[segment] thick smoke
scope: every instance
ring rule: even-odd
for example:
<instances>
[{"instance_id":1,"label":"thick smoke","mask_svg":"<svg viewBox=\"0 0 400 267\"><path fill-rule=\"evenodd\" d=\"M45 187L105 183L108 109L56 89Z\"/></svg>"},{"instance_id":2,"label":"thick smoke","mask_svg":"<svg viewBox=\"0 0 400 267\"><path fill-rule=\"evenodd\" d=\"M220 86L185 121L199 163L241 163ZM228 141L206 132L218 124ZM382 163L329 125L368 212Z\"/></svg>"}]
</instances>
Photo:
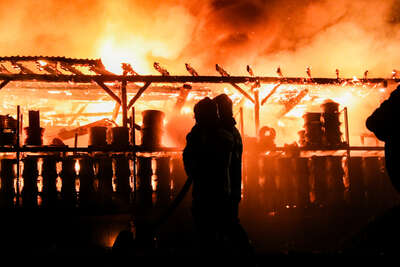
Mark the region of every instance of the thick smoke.
<instances>
[{"instance_id":1,"label":"thick smoke","mask_svg":"<svg viewBox=\"0 0 400 267\"><path fill-rule=\"evenodd\" d=\"M83 1L27 0L11 1L1 0L0 15L1 36L0 49L2 55L39 55L37 54L78 57L101 57L101 47L107 42L125 50L128 58L138 58L147 64L142 70L149 73L154 73L151 63L157 60L178 74L185 73L184 63L189 62L204 74L215 74L214 64L219 63L232 73L244 74L246 65L251 64L258 75L275 75L275 69L280 65L285 75L292 76L304 75L306 66L311 66L313 75L334 77L336 68L340 68L342 76L360 76L367 68L371 76L389 76L393 68L398 67L399 57L396 50L399 42L398 26L400 19L400 5L398 0L378 1L380 0L337 1L309 0L305 1L285 0L214 0L197 2L177 0L158 1L98 0Z\"/></svg>"},{"instance_id":2,"label":"thick smoke","mask_svg":"<svg viewBox=\"0 0 400 267\"><path fill-rule=\"evenodd\" d=\"M211 10L205 24L207 29L214 32L213 37L204 53L212 53L213 57L207 57L209 66L217 59L234 73L245 73L245 66L250 63L260 75L276 75L275 70L280 65L285 75L292 76L304 76L306 67L311 65L313 75L329 77L334 77L336 67L340 70L342 76L361 76L367 68L372 76L389 76L393 68L398 67L399 58L395 52L400 40L398 32L398 1L347 1L343 0L335 1L264 1L260 0L246 1L231 1L217 0L211 2ZM194 39L198 44L206 37L198 31Z\"/></svg>"}]
</instances>

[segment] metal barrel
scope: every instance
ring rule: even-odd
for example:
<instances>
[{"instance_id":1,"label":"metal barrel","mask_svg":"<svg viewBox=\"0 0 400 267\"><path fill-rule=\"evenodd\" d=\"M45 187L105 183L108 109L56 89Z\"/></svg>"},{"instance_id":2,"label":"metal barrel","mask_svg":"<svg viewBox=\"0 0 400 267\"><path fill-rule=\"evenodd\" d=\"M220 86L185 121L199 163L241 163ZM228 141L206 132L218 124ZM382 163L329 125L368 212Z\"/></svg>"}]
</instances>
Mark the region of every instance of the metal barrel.
<instances>
[{"instance_id":1,"label":"metal barrel","mask_svg":"<svg viewBox=\"0 0 400 267\"><path fill-rule=\"evenodd\" d=\"M377 209L381 207L382 200L381 199L385 193L383 189L383 184L382 182L383 176L381 172L382 168L380 158L376 156L371 157L364 157L364 178L365 188L366 194L365 194L367 206L372 209Z\"/></svg>"},{"instance_id":2,"label":"metal barrel","mask_svg":"<svg viewBox=\"0 0 400 267\"><path fill-rule=\"evenodd\" d=\"M343 156L327 156L328 186L328 193L327 197L328 197L327 201L330 206L339 206L344 204L344 198L345 188L343 178L344 180L344 171L342 166Z\"/></svg>"},{"instance_id":3,"label":"metal barrel","mask_svg":"<svg viewBox=\"0 0 400 267\"><path fill-rule=\"evenodd\" d=\"M164 129L163 122L165 115L162 111L156 110L146 110L142 112L143 117L142 134L142 146L146 148L152 148L161 147L162 143L162 137Z\"/></svg>"},{"instance_id":4,"label":"metal barrel","mask_svg":"<svg viewBox=\"0 0 400 267\"><path fill-rule=\"evenodd\" d=\"M292 206L296 204L295 201L296 197L295 184L294 180L295 178L295 170L293 162L293 158L289 157L283 157L278 159L278 181L279 203L279 208L283 208Z\"/></svg>"},{"instance_id":5,"label":"metal barrel","mask_svg":"<svg viewBox=\"0 0 400 267\"><path fill-rule=\"evenodd\" d=\"M309 181L310 179L309 158L307 157L302 157L294 159L295 163L296 189L297 187L297 200L296 200L298 208L305 208L309 206L310 204L310 185Z\"/></svg>"},{"instance_id":6,"label":"metal barrel","mask_svg":"<svg viewBox=\"0 0 400 267\"><path fill-rule=\"evenodd\" d=\"M327 176L326 161L326 157L321 156L312 156L310 164L310 184L311 188L310 192L311 202L315 206L319 207L326 206L327 202Z\"/></svg>"},{"instance_id":7,"label":"metal barrel","mask_svg":"<svg viewBox=\"0 0 400 267\"><path fill-rule=\"evenodd\" d=\"M172 193L173 196L176 196L183 186L184 185L187 178L187 175L184 168L183 160L181 156L177 156L179 157L172 157L171 159L172 171L171 176L171 180L173 184Z\"/></svg>"},{"instance_id":8,"label":"metal barrel","mask_svg":"<svg viewBox=\"0 0 400 267\"><path fill-rule=\"evenodd\" d=\"M43 186L42 193L41 193L43 201L43 207L55 207L57 204L58 193L57 188L56 181L58 176L57 171L57 161L58 161L57 157L53 156L47 156L43 158L42 168Z\"/></svg>"},{"instance_id":9,"label":"metal barrel","mask_svg":"<svg viewBox=\"0 0 400 267\"><path fill-rule=\"evenodd\" d=\"M78 197L79 203L80 208L90 208L94 207L95 203L95 197L94 178L93 159L89 157L84 157L80 159L79 185L80 184Z\"/></svg>"},{"instance_id":10,"label":"metal barrel","mask_svg":"<svg viewBox=\"0 0 400 267\"><path fill-rule=\"evenodd\" d=\"M17 162L13 159L2 159L0 163L1 164L0 169L1 167L0 174L0 207L3 208L10 208L14 207L14 199L15 193L14 180L15 174L14 167L16 163Z\"/></svg>"},{"instance_id":11,"label":"metal barrel","mask_svg":"<svg viewBox=\"0 0 400 267\"><path fill-rule=\"evenodd\" d=\"M365 194L364 181L363 162L363 157L359 156L353 156L348 159L348 172L349 186L350 200L352 205L359 207L365 204Z\"/></svg>"},{"instance_id":12,"label":"metal barrel","mask_svg":"<svg viewBox=\"0 0 400 267\"><path fill-rule=\"evenodd\" d=\"M305 138L305 145L308 146L318 146L322 145L323 141L323 126L321 120L321 113L312 112L308 112L303 115L305 134L304 132Z\"/></svg>"},{"instance_id":13,"label":"metal barrel","mask_svg":"<svg viewBox=\"0 0 400 267\"><path fill-rule=\"evenodd\" d=\"M75 159L71 157L66 157L62 159L62 169L59 175L61 179L62 182L61 195L62 206L65 208L73 208L76 206L77 202L77 195L75 183L76 178L75 163Z\"/></svg>"},{"instance_id":14,"label":"metal barrel","mask_svg":"<svg viewBox=\"0 0 400 267\"><path fill-rule=\"evenodd\" d=\"M383 195L382 193L382 204L387 207L388 206L392 206L394 202L395 203L400 201L399 197L399 193L397 191L394 187L389 176L385 166L386 166L386 162L384 157L380 157L381 165L382 189L384 193Z\"/></svg>"},{"instance_id":15,"label":"metal barrel","mask_svg":"<svg viewBox=\"0 0 400 267\"><path fill-rule=\"evenodd\" d=\"M113 159L115 163L115 173L116 181L115 179L116 187L116 192L117 198L122 205L125 206L130 204L130 202L132 191L130 184L130 177L131 173L130 171L129 160L127 157L123 156L117 156Z\"/></svg>"},{"instance_id":16,"label":"metal barrel","mask_svg":"<svg viewBox=\"0 0 400 267\"><path fill-rule=\"evenodd\" d=\"M170 201L171 191L171 184L170 161L170 157L160 157L155 159L156 161L156 169L155 173L157 178L156 185L157 183L156 194L157 192L156 199L156 206L159 207L167 207Z\"/></svg>"},{"instance_id":17,"label":"metal barrel","mask_svg":"<svg viewBox=\"0 0 400 267\"><path fill-rule=\"evenodd\" d=\"M259 155L255 150L251 149L246 151L244 155L243 165L244 169L243 186L244 184L244 204L248 207L250 212L250 210L255 210L260 208L262 188L260 186L260 178L261 174L260 161L261 159ZM255 140L251 140L251 142Z\"/></svg>"},{"instance_id":18,"label":"metal barrel","mask_svg":"<svg viewBox=\"0 0 400 267\"><path fill-rule=\"evenodd\" d=\"M269 212L276 211L278 207L278 195L277 180L276 182L277 176L277 158L273 157L268 157L268 156L263 158L262 171L264 177L263 190L263 194L264 208Z\"/></svg>"},{"instance_id":19,"label":"metal barrel","mask_svg":"<svg viewBox=\"0 0 400 267\"><path fill-rule=\"evenodd\" d=\"M23 181L23 188L21 194L23 207L30 208L37 207L38 203L37 199L38 197L38 183L37 185L38 177L38 159L35 157L27 157L23 159L24 168L22 173Z\"/></svg>"},{"instance_id":20,"label":"metal barrel","mask_svg":"<svg viewBox=\"0 0 400 267\"><path fill-rule=\"evenodd\" d=\"M89 146L103 146L107 145L107 127L100 126L96 126L94 127L90 127L89 130Z\"/></svg>"},{"instance_id":21,"label":"metal barrel","mask_svg":"<svg viewBox=\"0 0 400 267\"><path fill-rule=\"evenodd\" d=\"M40 146L43 144L43 134L45 129L43 128L33 128L27 127L25 128L24 129L26 134L26 138L24 142L26 146L27 145Z\"/></svg>"},{"instance_id":22,"label":"metal barrel","mask_svg":"<svg viewBox=\"0 0 400 267\"><path fill-rule=\"evenodd\" d=\"M341 144L341 139L342 134L340 131L340 123L341 125L339 118L340 115L339 110L339 105L338 103L329 101L330 102L323 103L321 106L323 110L323 115L322 113L325 140L326 144L330 146L337 146Z\"/></svg>"},{"instance_id":23,"label":"metal barrel","mask_svg":"<svg viewBox=\"0 0 400 267\"><path fill-rule=\"evenodd\" d=\"M149 157L137 157L138 166L137 181L136 190L137 188L136 197L136 201L135 205L139 213L146 213L151 211L152 205L152 193L153 193L151 181L152 177L152 168L151 163L152 159Z\"/></svg>"},{"instance_id":24,"label":"metal barrel","mask_svg":"<svg viewBox=\"0 0 400 267\"><path fill-rule=\"evenodd\" d=\"M113 188L113 171L112 162L109 157L100 157L95 160L94 164L97 171L96 177L98 184L98 190L97 188L98 195L98 199L102 207L108 208L112 206Z\"/></svg>"},{"instance_id":25,"label":"metal barrel","mask_svg":"<svg viewBox=\"0 0 400 267\"><path fill-rule=\"evenodd\" d=\"M114 147L122 148L130 146L129 145L129 128L127 127L114 127L111 129L112 135L112 140L111 142Z\"/></svg>"}]
</instances>

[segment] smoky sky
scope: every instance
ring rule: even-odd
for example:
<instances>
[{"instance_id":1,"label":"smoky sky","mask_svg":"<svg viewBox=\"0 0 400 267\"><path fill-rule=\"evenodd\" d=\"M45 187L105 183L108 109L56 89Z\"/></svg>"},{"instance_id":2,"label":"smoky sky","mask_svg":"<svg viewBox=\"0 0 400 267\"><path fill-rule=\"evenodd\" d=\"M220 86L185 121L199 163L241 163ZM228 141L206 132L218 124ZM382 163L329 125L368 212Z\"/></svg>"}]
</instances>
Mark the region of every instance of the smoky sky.
<instances>
[{"instance_id":1,"label":"smoky sky","mask_svg":"<svg viewBox=\"0 0 400 267\"><path fill-rule=\"evenodd\" d=\"M251 64L260 69L272 71L279 64L283 69L296 75L295 69L304 68L306 64L315 64L321 75L327 75L328 69L342 68L344 72L362 71L366 68L377 74L385 73L398 66L399 56L387 57L396 50L400 39L398 28L400 23L400 0L357 0L353 1L339 0L218 0L196 1L172 0L161 1L117 0L113 1L99 0L76 0L70 1L48 0L22 0L10 1L0 0L0 55L34 55L43 54L53 56L88 57L99 57L99 47L106 36L113 36L116 44L131 41L133 49L137 40L141 41L140 47L151 65L156 60L162 62L174 71L182 70L185 62L190 62L204 73L211 74L216 63L222 64L232 71L237 72L243 71L245 64ZM349 58L353 61L346 63L342 60Z\"/></svg>"}]
</instances>

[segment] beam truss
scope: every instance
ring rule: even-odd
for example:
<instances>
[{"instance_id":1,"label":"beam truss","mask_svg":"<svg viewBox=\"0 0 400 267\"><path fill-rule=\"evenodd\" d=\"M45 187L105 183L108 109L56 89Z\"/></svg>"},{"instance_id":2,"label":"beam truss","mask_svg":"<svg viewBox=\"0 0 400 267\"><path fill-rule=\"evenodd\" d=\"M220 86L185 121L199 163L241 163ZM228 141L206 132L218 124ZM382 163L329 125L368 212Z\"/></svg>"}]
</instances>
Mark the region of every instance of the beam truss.
<instances>
[{"instance_id":1,"label":"beam truss","mask_svg":"<svg viewBox=\"0 0 400 267\"><path fill-rule=\"evenodd\" d=\"M277 89L281 84L316 85L366 85L386 87L390 81L396 82L400 82L399 78L393 75L392 79L376 78L368 78L365 74L362 79L347 78L311 78L311 74L307 71L308 77L284 77L279 73L278 77L274 77L254 76L254 73L250 66L246 66L250 76L232 76L225 71L222 67L216 64L216 70L222 76L200 76L190 65L186 63L186 69L192 76L179 75L181 76L171 76L168 71L155 63L154 67L162 74L160 75L140 75L134 71L129 64L122 64L124 71L124 75L116 75L106 70L100 59L77 59L61 57L33 56L24 57L18 56L13 57L0 57L0 62L1 66L0 71L0 90L12 81L29 82L82 83L96 83L112 98L116 101L116 106L114 110L113 118L114 120L122 106L122 122L123 126L127 126L128 122L128 112L134 105L144 92L153 84L184 83L182 84L202 83L221 84L225 83L229 84L254 104L255 114L255 128L258 132L259 124L259 112L260 108ZM128 83L138 83L145 83L128 103L127 94L127 87ZM265 83L276 84L272 91L263 99L259 99L258 87ZM120 96L117 96L112 89L108 87L106 83L120 83ZM248 84L252 84L250 90L253 96L237 84ZM37 69L46 73L36 73L33 68L26 63L35 61ZM89 70L90 74L85 74L78 68L85 67ZM9 70L6 66L7 61L11 68L19 71L19 73L15 73ZM63 72L58 70L57 65ZM36 64L40 61L41 64Z\"/></svg>"}]
</instances>

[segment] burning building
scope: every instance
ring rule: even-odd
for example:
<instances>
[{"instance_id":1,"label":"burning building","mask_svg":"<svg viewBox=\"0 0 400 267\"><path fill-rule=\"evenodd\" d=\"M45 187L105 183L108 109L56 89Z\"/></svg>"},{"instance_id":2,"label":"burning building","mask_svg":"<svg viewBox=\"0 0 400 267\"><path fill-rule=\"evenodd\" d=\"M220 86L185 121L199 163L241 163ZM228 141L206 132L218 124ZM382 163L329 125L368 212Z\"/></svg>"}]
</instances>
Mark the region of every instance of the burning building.
<instances>
[{"instance_id":1,"label":"burning building","mask_svg":"<svg viewBox=\"0 0 400 267\"><path fill-rule=\"evenodd\" d=\"M45 20L55 19L59 5L46 1L44 5L48 10L39 18L23 12L7 17L8 21L21 20L25 26L28 20L36 21L37 28L27 31L16 23L15 32L25 31L15 39L25 54L59 54L74 57L85 56L102 57L97 59L43 56L0 56L0 96L1 206L5 208L58 208L109 213L132 213L144 217L166 208L182 186L186 178L180 156L187 133L194 124L192 109L195 103L206 96L212 97L225 92L234 102L234 115L245 143L243 186L243 197L246 210L256 210L266 214L274 214L284 209L349 205L360 206L384 206L395 198L385 177L383 161L383 144L365 129L365 119L391 92L399 81L397 54L390 58L370 55L384 46L390 53L399 37L388 34L398 26L398 17L387 10L398 10L397 0L380 6L377 0L369 4L380 9L363 8L360 16L355 15L363 4L360 0L347 5L344 0L334 6L324 1L309 1L303 7L293 1L270 1L269 7L262 1L208 1L198 7L178 1L169 1L165 6L157 7L149 18L144 15L149 6L139 7L140 19L122 25L139 4L133 2L124 12L119 3L96 1L86 10L88 17L97 19L102 27L89 23L84 33L75 25L87 22L77 3L62 13L71 20L56 32ZM369 20L361 24L369 16L372 9L391 18L387 21ZM371 31L375 24L385 25L383 33ZM295 7L307 16L300 16L289 12ZM102 5L106 7L108 20L101 16ZM35 8L28 2L11 4ZM3 53L16 54L1 44ZM101 241L103 245L110 245L109 239ZM72 34L66 28L78 28Z\"/></svg>"}]
</instances>

